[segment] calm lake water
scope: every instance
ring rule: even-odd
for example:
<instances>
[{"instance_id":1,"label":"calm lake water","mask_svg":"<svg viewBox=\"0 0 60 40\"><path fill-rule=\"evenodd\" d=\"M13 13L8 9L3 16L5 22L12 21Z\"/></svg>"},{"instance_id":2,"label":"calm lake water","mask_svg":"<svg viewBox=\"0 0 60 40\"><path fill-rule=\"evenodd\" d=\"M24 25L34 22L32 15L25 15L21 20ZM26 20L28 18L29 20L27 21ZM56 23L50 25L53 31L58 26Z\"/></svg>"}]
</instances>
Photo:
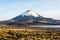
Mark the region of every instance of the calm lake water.
<instances>
[{"instance_id":1,"label":"calm lake water","mask_svg":"<svg viewBox=\"0 0 60 40\"><path fill-rule=\"evenodd\" d=\"M30 27L44 27L55 28L60 28L60 25L30 25Z\"/></svg>"},{"instance_id":2,"label":"calm lake water","mask_svg":"<svg viewBox=\"0 0 60 40\"><path fill-rule=\"evenodd\" d=\"M28 27L45 27L45 28L48 27L48 28L60 28L60 25L27 25ZM0 26L6 26L7 27L10 27L6 25L0 25ZM11 26L10 26L11 27ZM13 27L13 26L12 27Z\"/></svg>"}]
</instances>

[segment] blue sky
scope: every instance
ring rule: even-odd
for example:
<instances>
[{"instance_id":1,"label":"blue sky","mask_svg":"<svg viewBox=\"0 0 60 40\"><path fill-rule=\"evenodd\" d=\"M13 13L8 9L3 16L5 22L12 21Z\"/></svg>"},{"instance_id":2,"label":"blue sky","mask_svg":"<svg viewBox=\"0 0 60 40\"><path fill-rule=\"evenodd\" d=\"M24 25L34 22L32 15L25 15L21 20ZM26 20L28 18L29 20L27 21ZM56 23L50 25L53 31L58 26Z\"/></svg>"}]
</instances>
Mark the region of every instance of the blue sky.
<instances>
[{"instance_id":1,"label":"blue sky","mask_svg":"<svg viewBox=\"0 0 60 40\"><path fill-rule=\"evenodd\" d=\"M0 0L0 21L5 20L11 19L12 18L18 15L19 15L27 10L31 10L35 11L41 15L45 17L48 17L56 19L60 19L60 0Z\"/></svg>"}]
</instances>

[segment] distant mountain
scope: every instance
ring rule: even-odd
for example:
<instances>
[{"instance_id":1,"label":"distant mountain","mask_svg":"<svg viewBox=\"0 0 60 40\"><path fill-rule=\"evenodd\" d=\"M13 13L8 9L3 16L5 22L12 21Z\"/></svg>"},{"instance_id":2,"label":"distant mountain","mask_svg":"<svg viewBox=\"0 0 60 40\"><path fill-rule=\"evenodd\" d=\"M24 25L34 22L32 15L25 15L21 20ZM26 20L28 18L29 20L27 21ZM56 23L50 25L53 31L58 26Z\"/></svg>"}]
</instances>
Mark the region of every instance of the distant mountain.
<instances>
[{"instance_id":1,"label":"distant mountain","mask_svg":"<svg viewBox=\"0 0 60 40\"><path fill-rule=\"evenodd\" d=\"M55 20L51 18L46 18L35 12L31 10L27 10L26 12L22 13L22 14L17 16L17 17L10 19L12 20L5 21L5 23L8 23L13 24L11 23L15 24L13 23L17 24L15 23L24 24L29 24L27 23L34 24L46 24L55 25L60 24L60 20Z\"/></svg>"},{"instance_id":2,"label":"distant mountain","mask_svg":"<svg viewBox=\"0 0 60 40\"><path fill-rule=\"evenodd\" d=\"M44 17L41 16L37 13L31 10L27 10L27 11L16 17L11 20L21 21L30 20L35 20L39 19L39 20Z\"/></svg>"},{"instance_id":3,"label":"distant mountain","mask_svg":"<svg viewBox=\"0 0 60 40\"><path fill-rule=\"evenodd\" d=\"M31 22L35 23L36 22L46 24L56 24L60 24L60 23L59 23L60 21L58 22L56 22L58 21L51 18L46 18L35 12L31 10L27 10L27 11L16 17L10 20L12 20L20 22Z\"/></svg>"}]
</instances>

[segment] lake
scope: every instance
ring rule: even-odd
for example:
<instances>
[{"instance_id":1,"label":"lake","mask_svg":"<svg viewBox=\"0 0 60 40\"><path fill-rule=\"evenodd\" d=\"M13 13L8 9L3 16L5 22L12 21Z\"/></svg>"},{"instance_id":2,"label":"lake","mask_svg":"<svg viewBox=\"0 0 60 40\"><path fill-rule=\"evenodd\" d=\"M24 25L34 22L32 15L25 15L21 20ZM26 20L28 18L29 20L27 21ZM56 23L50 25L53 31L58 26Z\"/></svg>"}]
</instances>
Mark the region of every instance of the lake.
<instances>
[{"instance_id":1,"label":"lake","mask_svg":"<svg viewBox=\"0 0 60 40\"><path fill-rule=\"evenodd\" d=\"M44 27L55 28L60 28L60 25L28 25L31 27Z\"/></svg>"},{"instance_id":2,"label":"lake","mask_svg":"<svg viewBox=\"0 0 60 40\"><path fill-rule=\"evenodd\" d=\"M42 27L47 28L45 27L50 28L60 28L60 25L25 25L28 27ZM9 27L6 25L0 25L0 26L4 26ZM10 25L10 27L11 27L11 26ZM13 26L12 25L12 27L13 27Z\"/></svg>"}]
</instances>

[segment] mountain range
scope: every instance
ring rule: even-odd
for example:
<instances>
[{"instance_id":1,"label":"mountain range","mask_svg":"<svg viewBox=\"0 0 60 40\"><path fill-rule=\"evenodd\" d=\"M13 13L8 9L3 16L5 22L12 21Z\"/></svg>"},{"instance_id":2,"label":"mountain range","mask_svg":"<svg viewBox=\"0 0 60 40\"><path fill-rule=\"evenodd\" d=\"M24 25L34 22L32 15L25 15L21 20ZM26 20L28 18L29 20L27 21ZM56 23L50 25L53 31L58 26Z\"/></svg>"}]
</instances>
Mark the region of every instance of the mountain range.
<instances>
[{"instance_id":1,"label":"mountain range","mask_svg":"<svg viewBox=\"0 0 60 40\"><path fill-rule=\"evenodd\" d=\"M27 10L27 11L13 18L12 19L0 22L0 24L40 24L53 25L60 25L60 20L56 20L52 18L48 18L44 17L37 13L31 10Z\"/></svg>"}]
</instances>

